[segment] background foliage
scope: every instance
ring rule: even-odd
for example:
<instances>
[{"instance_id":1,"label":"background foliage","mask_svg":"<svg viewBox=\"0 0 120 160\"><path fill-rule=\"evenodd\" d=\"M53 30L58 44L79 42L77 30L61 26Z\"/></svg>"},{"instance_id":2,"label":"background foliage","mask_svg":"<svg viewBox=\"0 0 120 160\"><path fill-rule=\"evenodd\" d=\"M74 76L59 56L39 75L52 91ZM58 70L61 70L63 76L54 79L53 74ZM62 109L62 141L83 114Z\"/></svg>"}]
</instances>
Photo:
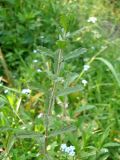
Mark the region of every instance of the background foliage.
<instances>
[{"instance_id":1,"label":"background foliage","mask_svg":"<svg viewBox=\"0 0 120 160\"><path fill-rule=\"evenodd\" d=\"M0 156L1 160L7 159L9 160L56 159L64 160L68 159L83 160L120 160L120 117L119 113L120 97L120 56L119 52L120 48L120 28L119 24L120 14L120 5L119 0L114 1L104 0L99 1L93 0L35 0L37 1L27 0L0 0L0 44L7 69L9 69L9 73L5 70L3 59L0 57L0 118ZM61 143L75 146L75 156L71 157L60 150ZM46 120L46 115L49 108L50 100L54 102L52 106L52 113ZM49 120L48 134L48 141L45 149L45 134ZM21 93L24 88L29 88L32 92L28 95ZM89 23L88 19L95 16L98 20L94 23ZM90 66L89 70L85 73L82 68L88 63ZM82 80L87 80L88 83L85 87L82 83ZM55 84L56 89L53 97L51 96ZM59 61L60 50L62 54Z\"/></svg>"}]
</instances>

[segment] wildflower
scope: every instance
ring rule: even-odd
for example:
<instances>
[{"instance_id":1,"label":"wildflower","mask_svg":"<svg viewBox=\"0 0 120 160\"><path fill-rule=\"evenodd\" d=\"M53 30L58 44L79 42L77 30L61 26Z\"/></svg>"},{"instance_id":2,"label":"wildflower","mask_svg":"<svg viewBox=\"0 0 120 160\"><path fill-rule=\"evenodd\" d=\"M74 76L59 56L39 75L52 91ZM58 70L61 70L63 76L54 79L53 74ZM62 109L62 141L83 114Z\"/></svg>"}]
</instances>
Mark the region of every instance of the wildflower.
<instances>
[{"instance_id":1,"label":"wildflower","mask_svg":"<svg viewBox=\"0 0 120 160\"><path fill-rule=\"evenodd\" d=\"M69 151L69 156L74 156L75 154L74 150L73 152L72 150L70 153Z\"/></svg>"},{"instance_id":2,"label":"wildflower","mask_svg":"<svg viewBox=\"0 0 120 160\"><path fill-rule=\"evenodd\" d=\"M38 74L39 73L43 71L41 69L37 69Z\"/></svg>"},{"instance_id":3,"label":"wildflower","mask_svg":"<svg viewBox=\"0 0 120 160\"><path fill-rule=\"evenodd\" d=\"M32 61L35 63L37 63L39 61L35 59L35 60Z\"/></svg>"},{"instance_id":4,"label":"wildflower","mask_svg":"<svg viewBox=\"0 0 120 160\"><path fill-rule=\"evenodd\" d=\"M83 70L86 71L91 67L88 65L84 65Z\"/></svg>"},{"instance_id":5,"label":"wildflower","mask_svg":"<svg viewBox=\"0 0 120 160\"><path fill-rule=\"evenodd\" d=\"M42 113L41 113L36 117L41 118L45 115Z\"/></svg>"},{"instance_id":6,"label":"wildflower","mask_svg":"<svg viewBox=\"0 0 120 160\"><path fill-rule=\"evenodd\" d=\"M31 90L29 89L23 89L22 92L22 94L30 94Z\"/></svg>"},{"instance_id":7,"label":"wildflower","mask_svg":"<svg viewBox=\"0 0 120 160\"><path fill-rule=\"evenodd\" d=\"M7 88L5 91L4 89L4 93L7 94L8 92Z\"/></svg>"},{"instance_id":8,"label":"wildflower","mask_svg":"<svg viewBox=\"0 0 120 160\"><path fill-rule=\"evenodd\" d=\"M88 81L84 79L83 81L82 79L82 83L85 87L87 85Z\"/></svg>"},{"instance_id":9,"label":"wildflower","mask_svg":"<svg viewBox=\"0 0 120 160\"><path fill-rule=\"evenodd\" d=\"M61 151L66 152L67 150L67 145L65 144L61 144L61 148L60 146Z\"/></svg>"},{"instance_id":10,"label":"wildflower","mask_svg":"<svg viewBox=\"0 0 120 160\"><path fill-rule=\"evenodd\" d=\"M37 50L33 50L33 53L37 53Z\"/></svg>"},{"instance_id":11,"label":"wildflower","mask_svg":"<svg viewBox=\"0 0 120 160\"><path fill-rule=\"evenodd\" d=\"M97 19L96 17L89 17L90 18L86 21L88 22L94 23L98 20Z\"/></svg>"},{"instance_id":12,"label":"wildflower","mask_svg":"<svg viewBox=\"0 0 120 160\"><path fill-rule=\"evenodd\" d=\"M42 39L45 37L43 35L39 37Z\"/></svg>"},{"instance_id":13,"label":"wildflower","mask_svg":"<svg viewBox=\"0 0 120 160\"><path fill-rule=\"evenodd\" d=\"M22 126L21 129L23 129L23 130L27 128L24 126Z\"/></svg>"},{"instance_id":14,"label":"wildflower","mask_svg":"<svg viewBox=\"0 0 120 160\"><path fill-rule=\"evenodd\" d=\"M65 152L66 153L70 156L74 156L75 154L75 150L74 152L75 148L74 146L69 146L68 148L66 144L62 144L61 147L61 151Z\"/></svg>"},{"instance_id":15,"label":"wildflower","mask_svg":"<svg viewBox=\"0 0 120 160\"><path fill-rule=\"evenodd\" d=\"M74 151L75 149L75 147L71 145L70 147L69 145L69 151Z\"/></svg>"}]
</instances>

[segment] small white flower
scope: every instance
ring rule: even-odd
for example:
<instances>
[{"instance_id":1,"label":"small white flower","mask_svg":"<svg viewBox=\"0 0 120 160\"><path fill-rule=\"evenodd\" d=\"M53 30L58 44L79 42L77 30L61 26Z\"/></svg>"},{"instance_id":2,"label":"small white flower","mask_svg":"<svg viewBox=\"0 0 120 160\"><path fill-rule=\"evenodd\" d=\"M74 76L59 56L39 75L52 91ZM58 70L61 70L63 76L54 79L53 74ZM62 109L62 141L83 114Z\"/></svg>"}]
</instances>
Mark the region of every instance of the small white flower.
<instances>
[{"instance_id":1,"label":"small white flower","mask_svg":"<svg viewBox=\"0 0 120 160\"><path fill-rule=\"evenodd\" d=\"M69 156L74 156L75 154L74 150L73 152L72 150L70 153L69 151Z\"/></svg>"},{"instance_id":2,"label":"small white flower","mask_svg":"<svg viewBox=\"0 0 120 160\"><path fill-rule=\"evenodd\" d=\"M7 94L8 92L7 88L5 91L4 89L4 93Z\"/></svg>"},{"instance_id":3,"label":"small white flower","mask_svg":"<svg viewBox=\"0 0 120 160\"><path fill-rule=\"evenodd\" d=\"M69 145L69 151L74 151L75 149L75 147L71 145L70 147Z\"/></svg>"},{"instance_id":4,"label":"small white flower","mask_svg":"<svg viewBox=\"0 0 120 160\"><path fill-rule=\"evenodd\" d=\"M96 17L89 17L90 18L86 21L88 22L94 23L98 20L97 19Z\"/></svg>"},{"instance_id":5,"label":"small white flower","mask_svg":"<svg viewBox=\"0 0 120 160\"><path fill-rule=\"evenodd\" d=\"M31 90L29 89L23 89L22 92L22 94L30 94Z\"/></svg>"},{"instance_id":6,"label":"small white flower","mask_svg":"<svg viewBox=\"0 0 120 160\"><path fill-rule=\"evenodd\" d=\"M82 79L82 83L85 87L87 85L88 81L84 79L83 81Z\"/></svg>"},{"instance_id":7,"label":"small white flower","mask_svg":"<svg viewBox=\"0 0 120 160\"><path fill-rule=\"evenodd\" d=\"M74 156L75 154L75 150L74 152L75 148L76 147L72 146L67 147L69 148L69 153L68 151L69 156Z\"/></svg>"},{"instance_id":8,"label":"small white flower","mask_svg":"<svg viewBox=\"0 0 120 160\"><path fill-rule=\"evenodd\" d=\"M35 63L37 63L39 61L35 59L35 60L32 61Z\"/></svg>"},{"instance_id":9,"label":"small white flower","mask_svg":"<svg viewBox=\"0 0 120 160\"><path fill-rule=\"evenodd\" d=\"M40 36L41 39L45 38L43 37L45 36Z\"/></svg>"},{"instance_id":10,"label":"small white flower","mask_svg":"<svg viewBox=\"0 0 120 160\"><path fill-rule=\"evenodd\" d=\"M41 113L36 117L41 118L42 118L44 114L42 113Z\"/></svg>"},{"instance_id":11,"label":"small white flower","mask_svg":"<svg viewBox=\"0 0 120 160\"><path fill-rule=\"evenodd\" d=\"M68 153L69 155L70 150L69 152L69 147L66 147L65 149L65 153Z\"/></svg>"},{"instance_id":12,"label":"small white flower","mask_svg":"<svg viewBox=\"0 0 120 160\"><path fill-rule=\"evenodd\" d=\"M36 157L39 157L40 155L40 153L38 153L37 152Z\"/></svg>"},{"instance_id":13,"label":"small white flower","mask_svg":"<svg viewBox=\"0 0 120 160\"><path fill-rule=\"evenodd\" d=\"M61 148L60 146L61 151L66 152L67 150L67 145L65 144L61 144Z\"/></svg>"},{"instance_id":14,"label":"small white flower","mask_svg":"<svg viewBox=\"0 0 120 160\"><path fill-rule=\"evenodd\" d=\"M24 126L22 126L21 129L23 129L23 130L27 128Z\"/></svg>"},{"instance_id":15,"label":"small white flower","mask_svg":"<svg viewBox=\"0 0 120 160\"><path fill-rule=\"evenodd\" d=\"M43 71L41 69L37 69L38 74L39 73Z\"/></svg>"},{"instance_id":16,"label":"small white flower","mask_svg":"<svg viewBox=\"0 0 120 160\"><path fill-rule=\"evenodd\" d=\"M90 66L86 64L86 65L83 66L83 70L86 71L90 68Z\"/></svg>"},{"instance_id":17,"label":"small white flower","mask_svg":"<svg viewBox=\"0 0 120 160\"><path fill-rule=\"evenodd\" d=\"M75 148L74 146L69 146L68 148L66 144L61 144L61 148L60 146L61 151L65 152L66 153L70 156L74 156L75 154L75 150L74 152Z\"/></svg>"},{"instance_id":18,"label":"small white flower","mask_svg":"<svg viewBox=\"0 0 120 160\"><path fill-rule=\"evenodd\" d=\"M37 53L37 50L33 50L33 53Z\"/></svg>"}]
</instances>

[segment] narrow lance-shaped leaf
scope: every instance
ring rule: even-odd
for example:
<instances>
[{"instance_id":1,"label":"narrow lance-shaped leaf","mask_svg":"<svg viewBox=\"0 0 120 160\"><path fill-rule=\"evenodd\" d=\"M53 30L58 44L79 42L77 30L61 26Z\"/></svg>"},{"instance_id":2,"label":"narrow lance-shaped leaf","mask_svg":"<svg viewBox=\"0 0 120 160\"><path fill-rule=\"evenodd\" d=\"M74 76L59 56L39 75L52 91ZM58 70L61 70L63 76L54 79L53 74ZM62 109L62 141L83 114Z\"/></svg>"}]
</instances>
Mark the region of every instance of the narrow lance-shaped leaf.
<instances>
[{"instance_id":1,"label":"narrow lance-shaped leaf","mask_svg":"<svg viewBox=\"0 0 120 160\"><path fill-rule=\"evenodd\" d=\"M78 113L90 110L95 108L95 106L91 105L85 105L87 106L82 106L78 109L74 112L77 113Z\"/></svg>"},{"instance_id":2,"label":"narrow lance-shaped leaf","mask_svg":"<svg viewBox=\"0 0 120 160\"><path fill-rule=\"evenodd\" d=\"M87 50L86 48L79 48L75 50L66 55L65 55L63 59L64 59L64 61L76 58L85 53Z\"/></svg>"},{"instance_id":3,"label":"narrow lance-shaped leaf","mask_svg":"<svg viewBox=\"0 0 120 160\"><path fill-rule=\"evenodd\" d=\"M15 142L15 138L13 134L9 139L7 145L6 152L7 150L7 155L8 155Z\"/></svg>"},{"instance_id":4,"label":"narrow lance-shaped leaf","mask_svg":"<svg viewBox=\"0 0 120 160\"><path fill-rule=\"evenodd\" d=\"M31 132L25 131L23 132L19 132L15 134L16 137L21 139L30 138L34 138L38 137L39 138L43 138L43 135L41 133Z\"/></svg>"},{"instance_id":5,"label":"narrow lance-shaped leaf","mask_svg":"<svg viewBox=\"0 0 120 160\"><path fill-rule=\"evenodd\" d=\"M116 71L111 63L107 60L103 58L99 57L95 59L99 60L105 64L109 69L112 73L118 83L119 87L120 85L120 80Z\"/></svg>"},{"instance_id":6,"label":"narrow lance-shaped leaf","mask_svg":"<svg viewBox=\"0 0 120 160\"><path fill-rule=\"evenodd\" d=\"M60 129L62 130L52 132L48 137L50 137L48 138L56 136L62 134L63 134L67 132L71 132L76 130L76 127L74 126L70 126L70 127Z\"/></svg>"},{"instance_id":7,"label":"narrow lance-shaped leaf","mask_svg":"<svg viewBox=\"0 0 120 160\"><path fill-rule=\"evenodd\" d=\"M103 146L108 148L115 147L120 147L120 144L115 142L109 142L111 143L107 143Z\"/></svg>"},{"instance_id":8,"label":"narrow lance-shaped leaf","mask_svg":"<svg viewBox=\"0 0 120 160\"><path fill-rule=\"evenodd\" d=\"M57 96L65 96L69 94L74 93L80 91L84 90L83 89L80 85L78 85L74 87L69 87L61 90L61 91L58 92Z\"/></svg>"}]
</instances>

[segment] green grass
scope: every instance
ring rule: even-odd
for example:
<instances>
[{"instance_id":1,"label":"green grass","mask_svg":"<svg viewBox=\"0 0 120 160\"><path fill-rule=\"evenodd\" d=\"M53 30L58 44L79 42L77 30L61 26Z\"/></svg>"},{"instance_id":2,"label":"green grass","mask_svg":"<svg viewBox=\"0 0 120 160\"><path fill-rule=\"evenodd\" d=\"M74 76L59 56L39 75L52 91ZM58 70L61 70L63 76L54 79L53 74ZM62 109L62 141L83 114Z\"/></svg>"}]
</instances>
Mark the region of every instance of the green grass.
<instances>
[{"instance_id":1,"label":"green grass","mask_svg":"<svg viewBox=\"0 0 120 160\"><path fill-rule=\"evenodd\" d=\"M120 160L120 117L119 113L120 97L120 56L119 37L120 33L119 24L119 5L113 4L107 1L102 0L97 2L96 0L74 0L70 1L64 0L44 0L38 1L26 0L24 1L6 0L0 3L0 43L2 52L0 52L4 57L0 58L0 149L0 160L78 160ZM61 144L75 147L74 152L61 151ZM87 21L91 17L96 17L97 21L94 23ZM83 65L89 65L90 67L86 72ZM73 156L69 155L73 152ZM28 94L23 92L30 92Z\"/></svg>"}]
</instances>

